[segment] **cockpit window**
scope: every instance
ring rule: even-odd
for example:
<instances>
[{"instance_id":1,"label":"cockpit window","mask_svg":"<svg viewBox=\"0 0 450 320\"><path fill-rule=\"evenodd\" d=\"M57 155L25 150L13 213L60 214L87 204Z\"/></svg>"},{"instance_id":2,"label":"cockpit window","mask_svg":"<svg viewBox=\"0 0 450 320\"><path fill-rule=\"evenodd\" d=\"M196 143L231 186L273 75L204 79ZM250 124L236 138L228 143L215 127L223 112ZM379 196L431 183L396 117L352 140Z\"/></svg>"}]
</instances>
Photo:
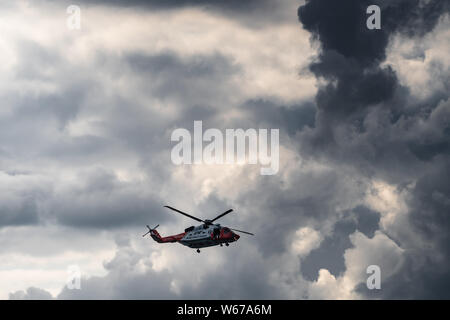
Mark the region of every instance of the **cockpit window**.
<instances>
[{"instance_id":1,"label":"cockpit window","mask_svg":"<svg viewBox=\"0 0 450 320\"><path fill-rule=\"evenodd\" d=\"M223 227L223 229L225 233L229 233L230 231L230 229L225 227L224 229Z\"/></svg>"}]
</instances>

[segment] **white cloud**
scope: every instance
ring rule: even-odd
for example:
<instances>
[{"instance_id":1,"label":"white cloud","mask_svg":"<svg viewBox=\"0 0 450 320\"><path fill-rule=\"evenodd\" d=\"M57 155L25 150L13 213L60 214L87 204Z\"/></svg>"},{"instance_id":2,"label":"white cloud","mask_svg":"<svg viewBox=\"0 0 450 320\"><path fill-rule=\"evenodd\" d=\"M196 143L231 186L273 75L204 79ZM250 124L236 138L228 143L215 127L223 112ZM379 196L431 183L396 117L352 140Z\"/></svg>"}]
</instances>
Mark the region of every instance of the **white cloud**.
<instances>
[{"instance_id":1,"label":"white cloud","mask_svg":"<svg viewBox=\"0 0 450 320\"><path fill-rule=\"evenodd\" d=\"M409 38L399 35L392 39L387 52L387 58L385 64L389 64L393 66L397 73L401 83L409 88L414 96L420 99L428 98L438 90L445 92L447 91L448 81L444 76L449 72L450 64L448 57L448 47L450 40L450 17L447 15L443 15L435 29L418 42L418 38Z\"/></svg>"},{"instance_id":2,"label":"white cloud","mask_svg":"<svg viewBox=\"0 0 450 320\"><path fill-rule=\"evenodd\" d=\"M296 231L292 244L292 251L296 254L301 256L305 256L309 254L313 249L318 248L320 244L323 239L322 235L317 231L309 227L303 227Z\"/></svg>"}]
</instances>

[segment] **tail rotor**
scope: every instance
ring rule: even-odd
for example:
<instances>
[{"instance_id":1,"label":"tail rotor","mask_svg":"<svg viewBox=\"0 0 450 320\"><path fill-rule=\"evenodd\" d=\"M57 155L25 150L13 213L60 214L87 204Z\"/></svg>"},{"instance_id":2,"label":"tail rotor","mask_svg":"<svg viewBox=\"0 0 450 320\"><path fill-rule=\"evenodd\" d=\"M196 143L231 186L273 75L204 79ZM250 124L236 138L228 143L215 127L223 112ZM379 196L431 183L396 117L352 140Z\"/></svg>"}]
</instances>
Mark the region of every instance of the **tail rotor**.
<instances>
[{"instance_id":1,"label":"tail rotor","mask_svg":"<svg viewBox=\"0 0 450 320\"><path fill-rule=\"evenodd\" d=\"M146 225L146 227L150 230L141 237L144 237L148 234L152 232L154 230L159 226L159 224L157 225L153 228L150 228L149 225Z\"/></svg>"}]
</instances>

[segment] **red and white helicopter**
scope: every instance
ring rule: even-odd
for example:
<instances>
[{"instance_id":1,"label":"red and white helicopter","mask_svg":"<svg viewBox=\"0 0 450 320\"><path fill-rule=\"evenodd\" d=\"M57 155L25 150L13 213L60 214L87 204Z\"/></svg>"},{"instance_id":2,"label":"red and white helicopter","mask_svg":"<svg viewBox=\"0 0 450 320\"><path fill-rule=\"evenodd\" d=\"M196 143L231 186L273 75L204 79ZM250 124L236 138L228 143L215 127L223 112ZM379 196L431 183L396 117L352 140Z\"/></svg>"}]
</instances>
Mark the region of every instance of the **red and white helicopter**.
<instances>
[{"instance_id":1,"label":"red and white helicopter","mask_svg":"<svg viewBox=\"0 0 450 320\"><path fill-rule=\"evenodd\" d=\"M142 236L145 237L148 233L157 243L171 243L178 242L191 248L197 248L197 252L200 253L200 248L218 245L223 246L224 242L229 247L229 243L237 241L240 237L239 235L233 232L234 231L251 235L255 235L251 233L244 231L221 226L220 224L214 224L213 222L233 211L232 208L222 213L212 220L203 220L169 206L165 206L165 207L202 223L202 225L189 227L182 233L165 237L161 237L159 233L155 230L159 225L151 229L147 224L149 231Z\"/></svg>"}]
</instances>

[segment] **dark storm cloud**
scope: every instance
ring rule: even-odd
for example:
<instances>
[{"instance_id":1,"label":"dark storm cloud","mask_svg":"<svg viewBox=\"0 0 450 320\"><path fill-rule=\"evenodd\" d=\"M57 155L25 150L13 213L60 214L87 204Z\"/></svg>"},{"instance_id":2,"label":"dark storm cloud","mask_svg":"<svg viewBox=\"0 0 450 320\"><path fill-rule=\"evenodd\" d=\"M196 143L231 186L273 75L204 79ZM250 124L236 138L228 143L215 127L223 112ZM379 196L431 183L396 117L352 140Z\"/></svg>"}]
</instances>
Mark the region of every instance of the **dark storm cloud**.
<instances>
[{"instance_id":1,"label":"dark storm cloud","mask_svg":"<svg viewBox=\"0 0 450 320\"><path fill-rule=\"evenodd\" d=\"M355 60L349 59L335 51L332 51L322 57L320 61L315 63L310 66L311 71L318 77L326 79L336 80L336 83L330 83L319 91L316 97L317 105L321 107L321 111L329 117L328 121L332 122L336 120L340 117L347 117L359 109L368 106L383 102L393 97L396 88L397 82L396 76L393 70L389 67L381 69L377 68L368 68L363 71Z\"/></svg>"},{"instance_id":2,"label":"dark storm cloud","mask_svg":"<svg viewBox=\"0 0 450 320\"><path fill-rule=\"evenodd\" d=\"M435 27L440 17L449 13L449 1L404 1L368 1L352 0L346 1L310 0L298 10L299 19L305 29L311 32L312 40L320 44L320 51L315 61L311 63L310 70L318 78L323 80L316 97L316 128L301 133L301 148L305 154L342 166L350 166L358 169L363 175L380 178L397 185L402 185L418 179L411 192L412 200L408 202L410 220L417 238L425 240L428 249L409 247L408 243L399 242L405 247L405 258L407 262L397 274L383 281L382 290L377 297L394 298L448 298L448 290L443 290L449 282L450 253L448 247L450 219L448 205L449 189L445 178L448 174L450 129L448 92L433 92L430 98L417 102L410 101L408 88L400 85L395 72L390 66L382 66L390 38L397 33L418 40ZM365 9L372 4L381 6L381 30L368 30L365 25L367 17ZM362 284L356 289L368 297L375 297ZM444 83L448 83L448 70L442 70L436 74L443 74ZM327 266L342 273L342 264ZM326 239L322 246L332 245ZM319 263L313 267L313 271L321 267Z\"/></svg>"},{"instance_id":3,"label":"dark storm cloud","mask_svg":"<svg viewBox=\"0 0 450 320\"><path fill-rule=\"evenodd\" d=\"M409 36L423 35L432 30L442 14L449 10L448 1L432 0L428 1L412 0L401 0L391 1L377 0L373 1L361 0L334 1L330 0L307 0L305 5L299 8L298 13L300 21L305 29L312 33L313 39L318 40L323 50L322 54L326 56L327 52L335 51L347 58L353 58L362 66L369 66L385 59L389 36L397 31L405 33ZM380 5L382 12L382 26L380 30L369 30L366 26L367 15L366 10L369 5Z\"/></svg>"},{"instance_id":4,"label":"dark storm cloud","mask_svg":"<svg viewBox=\"0 0 450 320\"><path fill-rule=\"evenodd\" d=\"M331 235L327 236L322 242L319 248L312 250L307 257L301 259L301 270L305 279L311 281L317 281L318 276L318 272L321 268L325 268L336 277L340 276L345 270L344 252L352 246L349 236L356 231L360 231L370 238L374 236L374 233L379 227L380 214L363 206L358 206L351 211L345 213L343 217L334 225L334 229Z\"/></svg>"}]
</instances>

